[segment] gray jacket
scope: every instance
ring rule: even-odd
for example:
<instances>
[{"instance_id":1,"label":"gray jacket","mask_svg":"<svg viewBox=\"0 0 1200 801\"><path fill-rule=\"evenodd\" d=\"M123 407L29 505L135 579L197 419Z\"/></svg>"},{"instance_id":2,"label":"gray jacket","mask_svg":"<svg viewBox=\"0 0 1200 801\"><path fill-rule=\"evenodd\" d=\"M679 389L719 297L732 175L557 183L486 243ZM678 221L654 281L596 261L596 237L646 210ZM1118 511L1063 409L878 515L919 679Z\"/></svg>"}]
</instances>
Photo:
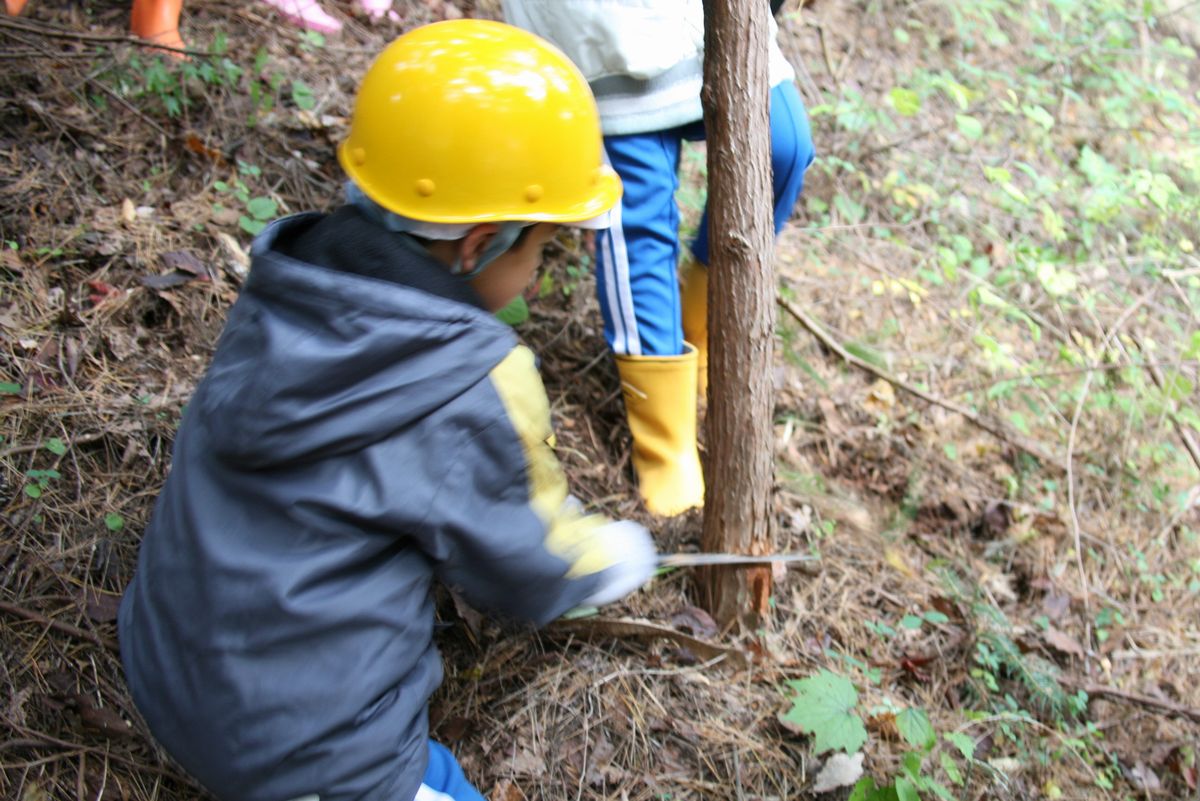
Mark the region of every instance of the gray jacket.
<instances>
[{"instance_id":1,"label":"gray jacket","mask_svg":"<svg viewBox=\"0 0 1200 801\"><path fill-rule=\"evenodd\" d=\"M549 446L549 406L529 350L517 346L513 332L480 307L468 285L346 206L331 216L302 215L271 225L255 243L251 274L232 309L209 370L190 401L176 437L171 470L144 535L137 571L122 604L119 623L123 661L133 698L156 738L183 766L222 800L279 801L315 793L324 801L412 799L426 770L427 700L443 676L433 640L432 581L439 578L482 608L536 623L547 622L596 593L619 560L600 532L610 521L576 511Z\"/></svg>"}]
</instances>

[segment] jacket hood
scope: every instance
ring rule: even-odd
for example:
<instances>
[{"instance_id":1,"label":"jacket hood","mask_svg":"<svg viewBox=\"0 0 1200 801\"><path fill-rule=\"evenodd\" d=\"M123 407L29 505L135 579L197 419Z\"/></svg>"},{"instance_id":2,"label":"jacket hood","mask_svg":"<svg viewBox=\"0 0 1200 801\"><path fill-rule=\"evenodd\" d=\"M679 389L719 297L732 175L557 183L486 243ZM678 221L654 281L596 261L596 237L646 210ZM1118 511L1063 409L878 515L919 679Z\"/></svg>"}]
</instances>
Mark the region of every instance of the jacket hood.
<instances>
[{"instance_id":1,"label":"jacket hood","mask_svg":"<svg viewBox=\"0 0 1200 801\"><path fill-rule=\"evenodd\" d=\"M185 414L200 416L210 446L218 456L252 468L275 467L359 449L417 421L484 378L516 344L514 332L486 311L465 303L396 282L320 267L303 261L303 254L283 252L279 240L311 224L320 217L304 215L273 223L254 243L250 276L230 313L211 365ZM403 247L393 249L402 270L442 270L428 257Z\"/></svg>"}]
</instances>

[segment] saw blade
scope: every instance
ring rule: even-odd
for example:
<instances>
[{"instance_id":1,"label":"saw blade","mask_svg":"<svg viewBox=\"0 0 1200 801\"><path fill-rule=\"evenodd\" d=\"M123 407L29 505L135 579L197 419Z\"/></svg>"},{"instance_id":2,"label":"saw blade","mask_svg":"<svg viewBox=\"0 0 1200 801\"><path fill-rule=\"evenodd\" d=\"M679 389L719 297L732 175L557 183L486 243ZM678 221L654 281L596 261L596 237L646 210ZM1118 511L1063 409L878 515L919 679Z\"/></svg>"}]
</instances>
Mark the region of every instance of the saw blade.
<instances>
[{"instance_id":1,"label":"saw blade","mask_svg":"<svg viewBox=\"0 0 1200 801\"><path fill-rule=\"evenodd\" d=\"M763 555L720 553L682 553L659 555L658 564L662 567L685 567L774 564L781 563L814 562L820 560L817 556L796 553Z\"/></svg>"}]
</instances>

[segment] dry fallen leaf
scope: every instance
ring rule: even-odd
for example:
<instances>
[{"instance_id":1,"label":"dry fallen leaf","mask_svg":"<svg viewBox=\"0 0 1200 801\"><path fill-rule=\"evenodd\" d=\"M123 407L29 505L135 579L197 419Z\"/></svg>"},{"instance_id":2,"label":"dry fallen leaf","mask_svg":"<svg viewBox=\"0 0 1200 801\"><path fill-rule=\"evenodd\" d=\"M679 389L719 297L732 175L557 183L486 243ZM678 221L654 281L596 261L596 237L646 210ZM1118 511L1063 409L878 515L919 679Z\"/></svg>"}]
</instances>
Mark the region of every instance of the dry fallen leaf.
<instances>
[{"instance_id":1,"label":"dry fallen leaf","mask_svg":"<svg viewBox=\"0 0 1200 801\"><path fill-rule=\"evenodd\" d=\"M218 232L217 237L222 253L226 260L227 269L235 276L240 279L245 277L249 271L250 263L250 257L233 236L223 232Z\"/></svg>"},{"instance_id":2,"label":"dry fallen leaf","mask_svg":"<svg viewBox=\"0 0 1200 801\"><path fill-rule=\"evenodd\" d=\"M854 785L863 775L863 762L864 756L862 752L857 752L851 756L839 751L829 758L816 777L812 789L813 793L824 793L838 788Z\"/></svg>"},{"instance_id":3,"label":"dry fallen leaf","mask_svg":"<svg viewBox=\"0 0 1200 801\"><path fill-rule=\"evenodd\" d=\"M527 801L527 798L521 789L512 781L508 779L502 779L497 782L487 797L493 801Z\"/></svg>"},{"instance_id":4,"label":"dry fallen leaf","mask_svg":"<svg viewBox=\"0 0 1200 801\"><path fill-rule=\"evenodd\" d=\"M93 590L89 590L84 593L85 606L88 617L94 621L104 623L116 621L121 601L121 596L110 593L106 593Z\"/></svg>"},{"instance_id":5,"label":"dry fallen leaf","mask_svg":"<svg viewBox=\"0 0 1200 801\"><path fill-rule=\"evenodd\" d=\"M887 547L885 550L885 560L887 564L902 574L909 578L916 578L916 571L911 567L903 553L894 547Z\"/></svg>"},{"instance_id":6,"label":"dry fallen leaf","mask_svg":"<svg viewBox=\"0 0 1200 801\"><path fill-rule=\"evenodd\" d=\"M880 379L871 385L866 398L862 402L862 407L867 411L873 414L886 414L895 406L896 398L894 387L887 381Z\"/></svg>"},{"instance_id":7,"label":"dry fallen leaf","mask_svg":"<svg viewBox=\"0 0 1200 801\"><path fill-rule=\"evenodd\" d=\"M1134 786L1146 793L1150 793L1158 791L1162 789L1161 782L1155 772L1149 767L1139 762L1132 768L1128 772L1129 777Z\"/></svg>"},{"instance_id":8,"label":"dry fallen leaf","mask_svg":"<svg viewBox=\"0 0 1200 801\"><path fill-rule=\"evenodd\" d=\"M513 775L523 775L537 777L544 775L546 766L545 762L526 750L520 748L509 761L507 765Z\"/></svg>"},{"instance_id":9,"label":"dry fallen leaf","mask_svg":"<svg viewBox=\"0 0 1200 801\"><path fill-rule=\"evenodd\" d=\"M670 622L676 628L689 633L694 636L702 638L711 638L716 636L719 630L717 624L707 612L694 606L686 606L672 615Z\"/></svg>"},{"instance_id":10,"label":"dry fallen leaf","mask_svg":"<svg viewBox=\"0 0 1200 801\"><path fill-rule=\"evenodd\" d=\"M1076 639L1064 632L1050 625L1043 635L1046 642L1053 648L1063 653L1082 658L1085 654L1084 649Z\"/></svg>"}]
</instances>

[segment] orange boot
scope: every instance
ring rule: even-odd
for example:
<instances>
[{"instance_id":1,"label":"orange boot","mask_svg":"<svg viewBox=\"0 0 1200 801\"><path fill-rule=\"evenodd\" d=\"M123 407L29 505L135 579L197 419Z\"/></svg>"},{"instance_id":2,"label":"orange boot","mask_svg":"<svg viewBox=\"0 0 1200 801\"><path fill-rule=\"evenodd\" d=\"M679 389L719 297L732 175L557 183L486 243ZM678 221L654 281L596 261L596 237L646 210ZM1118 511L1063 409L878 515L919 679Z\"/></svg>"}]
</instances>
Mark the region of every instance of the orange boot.
<instances>
[{"instance_id":1,"label":"orange boot","mask_svg":"<svg viewBox=\"0 0 1200 801\"><path fill-rule=\"evenodd\" d=\"M9 16L18 16L23 10L26 4L27 0L5 0L6 11Z\"/></svg>"},{"instance_id":2,"label":"orange boot","mask_svg":"<svg viewBox=\"0 0 1200 801\"><path fill-rule=\"evenodd\" d=\"M183 0L133 0L131 19L131 31L137 37L166 47L182 49L186 46L180 35L178 26ZM167 49L166 53L177 58L187 58L184 54Z\"/></svg>"}]
</instances>

